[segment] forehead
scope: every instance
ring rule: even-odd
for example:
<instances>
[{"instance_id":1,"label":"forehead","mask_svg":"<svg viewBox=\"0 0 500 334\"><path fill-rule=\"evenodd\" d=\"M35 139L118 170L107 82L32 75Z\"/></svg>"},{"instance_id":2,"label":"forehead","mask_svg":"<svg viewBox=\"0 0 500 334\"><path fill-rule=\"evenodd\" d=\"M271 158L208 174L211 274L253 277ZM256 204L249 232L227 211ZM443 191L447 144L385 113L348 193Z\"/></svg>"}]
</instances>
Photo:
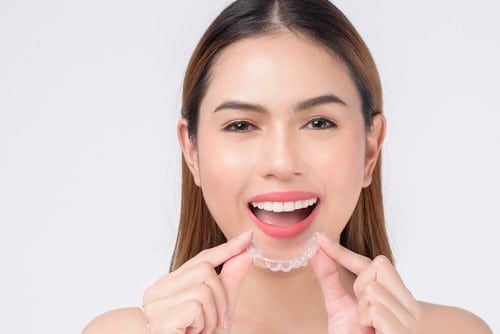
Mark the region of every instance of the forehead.
<instances>
[{"instance_id":1,"label":"forehead","mask_svg":"<svg viewBox=\"0 0 500 334\"><path fill-rule=\"evenodd\" d=\"M294 104L298 101L325 94L334 94L339 96L350 106L361 109L361 102L358 92L346 66L336 57L306 37L294 33L286 32L243 39L230 45L220 52L212 67L206 94L201 107L210 107L224 100L239 99L255 102L272 107L281 107Z\"/></svg>"}]
</instances>

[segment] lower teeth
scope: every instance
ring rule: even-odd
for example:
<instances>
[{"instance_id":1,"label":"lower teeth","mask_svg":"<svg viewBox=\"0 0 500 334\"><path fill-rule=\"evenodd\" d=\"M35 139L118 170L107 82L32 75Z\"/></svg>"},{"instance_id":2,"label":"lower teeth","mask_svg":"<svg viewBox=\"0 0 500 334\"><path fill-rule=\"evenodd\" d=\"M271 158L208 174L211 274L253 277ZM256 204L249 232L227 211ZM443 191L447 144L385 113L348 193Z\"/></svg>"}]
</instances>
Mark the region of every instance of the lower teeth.
<instances>
[{"instance_id":1,"label":"lower teeth","mask_svg":"<svg viewBox=\"0 0 500 334\"><path fill-rule=\"evenodd\" d=\"M284 272L288 272L292 270L307 266L309 260L313 257L316 252L318 248L317 243L317 238L315 234L306 245L298 257L286 260L280 260L267 258L262 255L262 253L255 243L252 243L247 250L252 258L254 266L262 267L270 270L274 272L280 271Z\"/></svg>"}]
</instances>

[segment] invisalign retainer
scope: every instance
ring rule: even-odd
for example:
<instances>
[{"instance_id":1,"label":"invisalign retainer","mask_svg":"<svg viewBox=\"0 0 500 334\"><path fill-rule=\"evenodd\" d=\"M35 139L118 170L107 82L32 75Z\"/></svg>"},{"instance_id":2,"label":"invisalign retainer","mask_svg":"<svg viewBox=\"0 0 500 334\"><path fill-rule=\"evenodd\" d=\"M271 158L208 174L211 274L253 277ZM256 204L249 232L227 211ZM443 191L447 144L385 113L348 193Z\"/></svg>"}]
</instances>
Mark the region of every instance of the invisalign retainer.
<instances>
[{"instance_id":1,"label":"invisalign retainer","mask_svg":"<svg viewBox=\"0 0 500 334\"><path fill-rule=\"evenodd\" d=\"M284 272L288 272L292 270L307 266L309 260L313 257L316 252L318 250L316 233L309 241L304 248L298 257L286 260L282 260L272 259L264 257L262 253L255 243L253 243L248 247L248 251L252 258L254 266L262 267L270 270L274 272L280 271Z\"/></svg>"}]
</instances>

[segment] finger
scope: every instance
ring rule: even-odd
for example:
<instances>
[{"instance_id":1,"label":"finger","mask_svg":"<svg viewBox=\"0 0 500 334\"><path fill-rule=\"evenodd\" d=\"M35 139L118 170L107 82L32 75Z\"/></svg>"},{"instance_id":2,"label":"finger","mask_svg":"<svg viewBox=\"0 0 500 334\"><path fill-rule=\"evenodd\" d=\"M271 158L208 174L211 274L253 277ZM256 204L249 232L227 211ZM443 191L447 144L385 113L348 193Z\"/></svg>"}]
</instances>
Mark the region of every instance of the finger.
<instances>
[{"instance_id":1,"label":"finger","mask_svg":"<svg viewBox=\"0 0 500 334\"><path fill-rule=\"evenodd\" d=\"M224 263L221 273L219 277L226 294L227 300L227 311L223 320L223 327L228 328L230 325L230 321L236 307L238 297L239 289L244 278L250 267L252 260L248 252L243 252Z\"/></svg>"},{"instance_id":2,"label":"finger","mask_svg":"<svg viewBox=\"0 0 500 334\"><path fill-rule=\"evenodd\" d=\"M354 283L354 292L358 298L366 289L366 287L374 282L377 282L393 295L396 300L416 319L419 315L419 305L410 292L405 286L399 275L390 261L385 256L377 256L365 270L360 273Z\"/></svg>"},{"instance_id":3,"label":"finger","mask_svg":"<svg viewBox=\"0 0 500 334\"><path fill-rule=\"evenodd\" d=\"M378 256L372 261L368 258L351 251L337 243L333 243L324 235L320 234L318 237L318 242L321 248L325 249L330 256L345 268L358 275L354 285L354 290L358 299L365 286L372 281L376 281L382 284L386 289L391 290L399 302L405 306L414 317L419 317L419 308L418 304L413 297L402 281L399 275L390 261L384 256Z\"/></svg>"},{"instance_id":4,"label":"finger","mask_svg":"<svg viewBox=\"0 0 500 334\"><path fill-rule=\"evenodd\" d=\"M151 334L173 333L182 332L186 329L191 328L191 333L200 333L205 326L205 323L202 305L195 300L190 300L175 306L168 310L168 314L175 315L168 317L162 317L160 321L149 321L150 326L149 329Z\"/></svg>"},{"instance_id":5,"label":"finger","mask_svg":"<svg viewBox=\"0 0 500 334\"><path fill-rule=\"evenodd\" d=\"M343 284L337 264L320 248L311 260L311 265L317 277L323 292L327 314L329 319L329 328L333 328L337 331L341 329L342 332L353 332L367 334L374 334L372 327L360 327L353 322L346 322L346 318L356 319L356 305L354 301Z\"/></svg>"},{"instance_id":6,"label":"finger","mask_svg":"<svg viewBox=\"0 0 500 334\"><path fill-rule=\"evenodd\" d=\"M192 326L191 322L195 323L199 322L199 313L201 312L203 319L203 325L202 330L210 333L217 327L217 312L214 301L214 297L211 288L203 283L197 286L191 287L185 290L179 292L166 298L156 300L144 306L144 312L149 321L150 325L166 322L172 322L171 318L176 318L177 314L172 310L176 310L178 305L184 305L186 309L192 311L190 320L186 313L181 324L177 322L175 324L186 326L181 328L187 328ZM197 305L201 306L201 311L197 309Z\"/></svg>"},{"instance_id":7,"label":"finger","mask_svg":"<svg viewBox=\"0 0 500 334\"><path fill-rule=\"evenodd\" d=\"M235 238L225 243L220 245L213 248L207 249L201 252L196 256L184 264L180 269L182 270L202 262L206 262L210 264L214 268L222 264L231 258L243 252L250 245L252 238L253 230L248 230L241 234Z\"/></svg>"},{"instance_id":8,"label":"finger","mask_svg":"<svg viewBox=\"0 0 500 334\"><path fill-rule=\"evenodd\" d=\"M407 327L416 321L415 320L406 308L383 286L376 282L372 282L372 283L368 285L364 291L361 299L359 302L360 308L364 307L368 307L373 304L377 303L382 305L398 319L400 323Z\"/></svg>"},{"instance_id":9,"label":"finger","mask_svg":"<svg viewBox=\"0 0 500 334\"><path fill-rule=\"evenodd\" d=\"M214 268L219 266L230 258L240 253L250 245L253 233L252 229L244 232L235 238L232 239L227 242L212 248L203 250L176 270L161 277L156 283L175 277L180 274L185 270L194 266L200 263L207 262Z\"/></svg>"},{"instance_id":10,"label":"finger","mask_svg":"<svg viewBox=\"0 0 500 334\"><path fill-rule=\"evenodd\" d=\"M348 270L357 275L363 270L371 263L370 259L366 257L356 253L342 246L338 243L333 243L327 236L323 234L318 234L318 243L321 248L334 260Z\"/></svg>"},{"instance_id":11,"label":"finger","mask_svg":"<svg viewBox=\"0 0 500 334\"><path fill-rule=\"evenodd\" d=\"M375 328L376 333L387 334L403 334L408 332L408 328L407 328L399 321L395 315L386 308L382 303L375 302L370 305L369 312L369 316L371 320L373 328Z\"/></svg>"},{"instance_id":12,"label":"finger","mask_svg":"<svg viewBox=\"0 0 500 334\"><path fill-rule=\"evenodd\" d=\"M196 266L190 267L179 273L176 272L164 278L145 291L143 302L144 306L156 300L164 298L174 294L180 291L185 290L193 286L204 284L210 287L213 293L218 316L218 323L221 327L223 322L223 317L227 312L227 300L225 290L214 269L209 263L201 263Z\"/></svg>"},{"instance_id":13,"label":"finger","mask_svg":"<svg viewBox=\"0 0 500 334\"><path fill-rule=\"evenodd\" d=\"M316 254L311 260L311 265L317 277L323 292L327 312L329 317L334 315L347 309L354 306L354 302L343 285L341 280L340 273L336 264L322 249L319 249Z\"/></svg>"}]
</instances>

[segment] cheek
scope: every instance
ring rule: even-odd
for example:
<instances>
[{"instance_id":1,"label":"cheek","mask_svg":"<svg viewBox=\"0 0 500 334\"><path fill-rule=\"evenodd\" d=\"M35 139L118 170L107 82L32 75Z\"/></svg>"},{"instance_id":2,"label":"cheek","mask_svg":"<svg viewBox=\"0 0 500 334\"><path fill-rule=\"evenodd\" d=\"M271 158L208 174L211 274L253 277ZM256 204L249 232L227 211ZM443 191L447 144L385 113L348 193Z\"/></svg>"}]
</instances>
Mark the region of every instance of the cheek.
<instances>
[{"instance_id":1,"label":"cheek","mask_svg":"<svg viewBox=\"0 0 500 334\"><path fill-rule=\"evenodd\" d=\"M305 161L309 161L310 168L316 169L316 171L327 184L333 184L339 186L343 186L361 187L363 180L364 171L365 141L364 134L357 131L350 133L346 132L325 143L317 144L312 143L302 150L306 154Z\"/></svg>"},{"instance_id":2,"label":"cheek","mask_svg":"<svg viewBox=\"0 0 500 334\"><path fill-rule=\"evenodd\" d=\"M229 180L240 180L241 176L247 173L252 165L249 160L252 155L248 153L248 149L241 145L216 136L206 136L200 138L199 155L199 166L202 185L212 185L215 183L221 186L226 186Z\"/></svg>"},{"instance_id":3,"label":"cheek","mask_svg":"<svg viewBox=\"0 0 500 334\"><path fill-rule=\"evenodd\" d=\"M251 178L254 164L250 159L254 155L248 154L248 148L242 146L232 141L224 140L216 135L204 135L200 131L199 136L198 157L199 165L200 184L205 201L213 217L225 235L229 237L236 235L241 232L239 225L234 223L241 220L244 208L241 207L243 192Z\"/></svg>"},{"instance_id":4,"label":"cheek","mask_svg":"<svg viewBox=\"0 0 500 334\"><path fill-rule=\"evenodd\" d=\"M325 200L322 207L321 221L322 229L334 239L338 239L341 233L351 216L357 203L363 185L364 175L364 161L365 141L363 133L352 134L334 142L329 143L328 147L322 145L321 150L310 150L308 154L315 163L315 170L320 179L324 189Z\"/></svg>"}]
</instances>

